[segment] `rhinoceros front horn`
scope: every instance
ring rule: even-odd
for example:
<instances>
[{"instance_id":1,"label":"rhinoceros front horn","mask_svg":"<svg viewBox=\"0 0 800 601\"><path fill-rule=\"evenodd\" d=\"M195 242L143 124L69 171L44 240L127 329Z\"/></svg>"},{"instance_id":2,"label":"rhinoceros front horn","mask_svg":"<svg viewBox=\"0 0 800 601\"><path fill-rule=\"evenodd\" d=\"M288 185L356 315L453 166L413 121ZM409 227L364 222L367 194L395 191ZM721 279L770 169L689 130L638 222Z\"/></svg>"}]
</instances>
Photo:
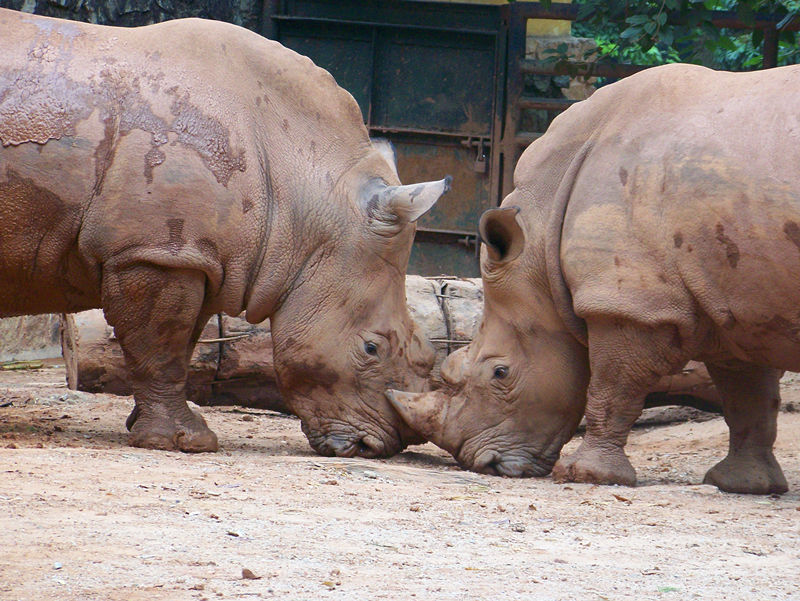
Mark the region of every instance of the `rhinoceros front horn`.
<instances>
[{"instance_id":1,"label":"rhinoceros front horn","mask_svg":"<svg viewBox=\"0 0 800 601\"><path fill-rule=\"evenodd\" d=\"M413 393L389 389L384 392L386 396L408 426L426 439L443 448L447 449L443 437L448 399L441 393L437 391L424 393Z\"/></svg>"},{"instance_id":2,"label":"rhinoceros front horn","mask_svg":"<svg viewBox=\"0 0 800 601\"><path fill-rule=\"evenodd\" d=\"M450 189L452 177L448 176L441 180L414 184L395 186L388 186L383 183L373 183L367 188L366 209L369 216L391 225L404 224L415 221L434 206L437 200Z\"/></svg>"}]
</instances>

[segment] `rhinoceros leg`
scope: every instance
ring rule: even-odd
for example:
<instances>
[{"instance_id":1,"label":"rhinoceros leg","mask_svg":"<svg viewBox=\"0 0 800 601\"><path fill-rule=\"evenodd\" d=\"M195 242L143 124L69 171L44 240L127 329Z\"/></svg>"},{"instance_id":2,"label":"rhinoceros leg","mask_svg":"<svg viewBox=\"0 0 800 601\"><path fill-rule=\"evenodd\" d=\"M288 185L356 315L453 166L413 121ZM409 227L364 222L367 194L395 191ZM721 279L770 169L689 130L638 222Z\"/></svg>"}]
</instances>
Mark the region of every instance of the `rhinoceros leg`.
<instances>
[{"instance_id":1,"label":"rhinoceros leg","mask_svg":"<svg viewBox=\"0 0 800 601\"><path fill-rule=\"evenodd\" d=\"M136 407L127 421L130 430L129 444L139 447L194 452L218 450L217 438L200 415L190 410L186 402L185 387L190 355L208 314L201 314L205 285L205 275L196 271L167 269L139 264L123 269L105 269L103 279L103 303L107 320L114 328L129 369Z\"/></svg>"},{"instance_id":2,"label":"rhinoceros leg","mask_svg":"<svg viewBox=\"0 0 800 601\"><path fill-rule=\"evenodd\" d=\"M758 494L785 493L788 489L787 482L772 451L777 432L777 417L780 405L779 379L782 372L770 368L737 362L736 366L707 364L708 370L723 399L723 412L730 431L728 456L709 470L703 480L727 492Z\"/></svg>"},{"instance_id":3,"label":"rhinoceros leg","mask_svg":"<svg viewBox=\"0 0 800 601\"><path fill-rule=\"evenodd\" d=\"M630 430L643 408L646 394L664 374L671 373L685 363L687 358L675 342L675 329L670 327L658 329L628 323L608 322L594 323L589 322L589 349L591 373L585 414L587 427L583 442L572 456L560 458L553 468L553 478L558 482L570 481L635 486L636 474L624 450Z\"/></svg>"}]
</instances>

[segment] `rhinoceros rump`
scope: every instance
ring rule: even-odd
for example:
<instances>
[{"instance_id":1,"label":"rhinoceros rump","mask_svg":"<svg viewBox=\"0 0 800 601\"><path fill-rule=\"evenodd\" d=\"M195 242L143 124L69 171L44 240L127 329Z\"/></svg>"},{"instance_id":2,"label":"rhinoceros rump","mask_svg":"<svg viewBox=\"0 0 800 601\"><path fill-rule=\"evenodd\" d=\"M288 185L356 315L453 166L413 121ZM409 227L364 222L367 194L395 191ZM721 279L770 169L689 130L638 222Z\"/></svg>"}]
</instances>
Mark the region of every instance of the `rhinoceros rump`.
<instances>
[{"instance_id":1,"label":"rhinoceros rump","mask_svg":"<svg viewBox=\"0 0 800 601\"><path fill-rule=\"evenodd\" d=\"M283 397L302 422L311 443L320 453L374 456L393 454L415 438L382 395L386 386L409 386L422 391L434 354L417 332L405 305L404 276L417 219L448 189L448 180L402 187L392 162L370 142L355 100L310 60L242 28L213 21L183 20L134 29L104 27L0 11L0 316L103 308L120 342L130 371L136 406L128 421L132 446L207 452L217 449L217 437L185 403L186 362L207 319L216 312L245 313L249 322L272 318L276 372Z\"/></svg>"},{"instance_id":2,"label":"rhinoceros rump","mask_svg":"<svg viewBox=\"0 0 800 601\"><path fill-rule=\"evenodd\" d=\"M660 377L677 371L689 358L703 361L721 395L730 437L728 456L709 471L704 480L728 492L783 493L788 485L773 455L779 399L779 370L800 371L800 122L800 66L736 75L683 64L652 69L607 87L558 116L546 134L526 149L515 171L515 189L500 206L483 215L479 229L485 243L480 260L486 301L481 326L472 344L450 356L442 367L443 389L422 395L392 392L388 395L408 422L471 469L514 476L552 474L559 481L635 484L635 473L623 450L632 424L640 414L646 393ZM572 436L584 411L588 430L577 452L556 462L563 444Z\"/></svg>"}]
</instances>

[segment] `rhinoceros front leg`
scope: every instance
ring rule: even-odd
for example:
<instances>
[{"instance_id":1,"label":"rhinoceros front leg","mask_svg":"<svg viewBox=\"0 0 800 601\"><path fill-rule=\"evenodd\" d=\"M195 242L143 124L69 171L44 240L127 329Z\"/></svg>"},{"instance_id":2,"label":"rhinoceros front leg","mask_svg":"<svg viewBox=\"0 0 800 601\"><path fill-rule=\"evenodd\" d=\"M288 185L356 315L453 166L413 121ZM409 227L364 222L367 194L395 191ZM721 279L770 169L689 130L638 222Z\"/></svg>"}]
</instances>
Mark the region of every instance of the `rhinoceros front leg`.
<instances>
[{"instance_id":1,"label":"rhinoceros front leg","mask_svg":"<svg viewBox=\"0 0 800 601\"><path fill-rule=\"evenodd\" d=\"M589 352L591 373L585 414L587 427L583 442L573 455L559 459L553 469L553 479L558 482L570 481L635 486L636 474L624 450L630 430L643 408L646 395L661 377L679 368L688 360L675 342L675 328L665 327L656 329L623 322L589 324Z\"/></svg>"},{"instance_id":2,"label":"rhinoceros front leg","mask_svg":"<svg viewBox=\"0 0 800 601\"><path fill-rule=\"evenodd\" d=\"M730 431L728 456L709 470L703 481L727 492L758 494L785 493L788 489L787 482L773 454L773 447L777 433L777 417L780 406L779 380L782 372L772 368L737 362L737 365L727 364L723 365L707 363L707 368L723 399L723 412Z\"/></svg>"},{"instance_id":3,"label":"rhinoceros front leg","mask_svg":"<svg viewBox=\"0 0 800 601\"><path fill-rule=\"evenodd\" d=\"M198 271L166 269L138 264L123 269L105 268L103 280L103 304L108 323L113 326L126 360L134 393L135 407L126 424L130 430L129 444L136 447L193 452L214 451L218 449L217 437L208 427L202 417L187 406L185 390L189 362L194 345L209 315L201 313L205 291L205 276Z\"/></svg>"}]
</instances>

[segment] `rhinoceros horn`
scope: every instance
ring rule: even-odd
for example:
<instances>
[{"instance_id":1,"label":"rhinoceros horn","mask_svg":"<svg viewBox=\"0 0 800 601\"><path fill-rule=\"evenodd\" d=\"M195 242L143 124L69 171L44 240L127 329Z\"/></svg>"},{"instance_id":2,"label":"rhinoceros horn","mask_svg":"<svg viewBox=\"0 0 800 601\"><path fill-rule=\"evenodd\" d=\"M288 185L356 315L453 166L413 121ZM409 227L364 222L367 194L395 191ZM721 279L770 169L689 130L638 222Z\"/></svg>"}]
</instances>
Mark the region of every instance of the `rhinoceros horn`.
<instances>
[{"instance_id":1,"label":"rhinoceros horn","mask_svg":"<svg viewBox=\"0 0 800 601\"><path fill-rule=\"evenodd\" d=\"M369 215L385 221L407 223L415 221L431 208L442 195L449 191L452 180L450 175L441 180L408 185L388 186L382 183L372 185L367 194L366 208Z\"/></svg>"},{"instance_id":2,"label":"rhinoceros horn","mask_svg":"<svg viewBox=\"0 0 800 601\"><path fill-rule=\"evenodd\" d=\"M443 436L449 398L437 391L422 393L413 393L389 389L384 393L406 423L416 432L435 444L443 448L447 448Z\"/></svg>"}]
</instances>

